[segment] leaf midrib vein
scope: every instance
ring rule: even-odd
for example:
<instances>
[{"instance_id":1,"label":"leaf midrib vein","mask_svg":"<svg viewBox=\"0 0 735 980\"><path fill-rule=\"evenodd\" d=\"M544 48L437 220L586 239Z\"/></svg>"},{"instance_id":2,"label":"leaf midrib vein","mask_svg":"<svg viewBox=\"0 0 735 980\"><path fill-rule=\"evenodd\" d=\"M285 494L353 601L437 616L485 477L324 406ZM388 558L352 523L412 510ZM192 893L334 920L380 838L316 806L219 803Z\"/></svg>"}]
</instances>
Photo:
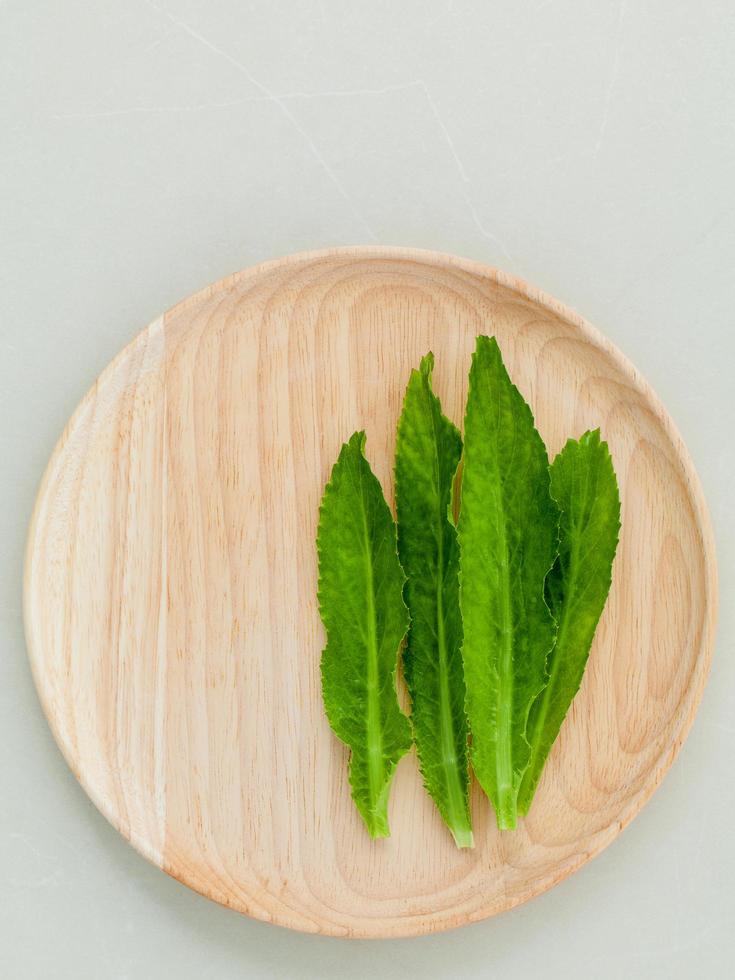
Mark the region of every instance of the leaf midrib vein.
<instances>
[{"instance_id":1,"label":"leaf midrib vein","mask_svg":"<svg viewBox=\"0 0 735 980\"><path fill-rule=\"evenodd\" d=\"M457 734L454 729L449 687L448 666L448 656L444 615L443 587L444 581L444 521L446 517L442 515L442 506L440 480L439 437L436 422L435 406L430 402L430 413L433 436L438 531L436 593L437 623L437 641L439 657L439 687L442 764L447 794L447 807L450 825L454 828L458 825L466 823L464 790L460 783L456 745Z\"/></svg>"},{"instance_id":2,"label":"leaf midrib vein","mask_svg":"<svg viewBox=\"0 0 735 980\"><path fill-rule=\"evenodd\" d=\"M377 624L374 589L374 574L373 561L370 549L370 541L362 474L359 473L361 512L363 526L365 570L367 586L367 654L366 716L367 742L368 783L371 807L375 807L380 794L383 780L382 738L380 724Z\"/></svg>"},{"instance_id":3,"label":"leaf midrib vein","mask_svg":"<svg viewBox=\"0 0 735 980\"><path fill-rule=\"evenodd\" d=\"M507 514L503 499L502 481L496 453L492 455L497 497L499 541L499 550L501 557L500 579L502 583L500 611L503 624L501 631L501 652L498 674L499 681L497 718L498 722L498 737L495 754L496 778L499 808L499 817L503 807L503 799L508 791L512 792L513 787L512 736L512 706L514 694L513 661L513 641L511 625L510 590L510 564L506 528ZM518 425L514 417L513 442L510 456L509 473L515 457L518 437ZM502 407L502 397L498 396L495 433L500 431Z\"/></svg>"},{"instance_id":4,"label":"leaf midrib vein","mask_svg":"<svg viewBox=\"0 0 735 980\"><path fill-rule=\"evenodd\" d=\"M580 567L580 542L587 528L586 524L580 528L574 525L575 515L575 501L574 484L577 468L577 459L573 456L572 461L571 486L569 512L569 525L573 532L568 564L568 583L562 594L561 616L558 622L556 639L551 651L551 667L547 684L543 691L540 709L536 721L535 728L529 740L531 748L529 759L528 770L532 775L541 744L552 697L561 668L563 657L559 655L559 650L564 651L572 602L570 597L576 595ZM589 484L589 467L585 473L585 489L581 497L577 502L577 513L584 512ZM587 589L592 579L588 579L583 592Z\"/></svg>"}]
</instances>

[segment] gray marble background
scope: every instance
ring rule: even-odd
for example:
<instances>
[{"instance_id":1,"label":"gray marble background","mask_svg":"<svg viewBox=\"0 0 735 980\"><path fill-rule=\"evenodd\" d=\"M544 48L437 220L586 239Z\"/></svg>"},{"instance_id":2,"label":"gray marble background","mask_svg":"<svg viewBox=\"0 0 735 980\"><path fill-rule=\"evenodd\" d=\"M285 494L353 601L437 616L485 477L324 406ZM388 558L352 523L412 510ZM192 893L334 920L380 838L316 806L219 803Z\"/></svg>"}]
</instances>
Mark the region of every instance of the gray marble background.
<instances>
[{"instance_id":1,"label":"gray marble background","mask_svg":"<svg viewBox=\"0 0 735 980\"><path fill-rule=\"evenodd\" d=\"M500 977L701 980L733 976L735 904L735 664L733 660L735 525L734 385L735 153L735 9L729 0L290 0L0 0L0 871L0 976L9 980L78 980L288 978ZM521 275L578 309L619 345L656 387L688 442L709 500L718 542L723 601L714 671L691 736L664 784L632 826L604 854L555 890L510 914L452 933L416 940L369 943L307 937L245 919L209 903L144 862L95 811L60 758L37 703L25 655L20 606L23 543L37 482L65 420L96 375L127 340L165 308L208 282L257 261L306 248L373 242L434 248L480 259Z\"/></svg>"}]
</instances>

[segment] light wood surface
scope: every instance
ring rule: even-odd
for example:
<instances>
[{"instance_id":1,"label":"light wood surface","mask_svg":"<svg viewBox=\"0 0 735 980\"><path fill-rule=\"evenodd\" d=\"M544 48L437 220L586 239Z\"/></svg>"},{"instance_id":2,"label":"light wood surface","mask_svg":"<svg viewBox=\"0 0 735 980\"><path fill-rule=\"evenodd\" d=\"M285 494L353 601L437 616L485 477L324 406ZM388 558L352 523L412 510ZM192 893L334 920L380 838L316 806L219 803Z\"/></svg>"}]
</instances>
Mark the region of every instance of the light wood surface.
<instances>
[{"instance_id":1,"label":"light wood surface","mask_svg":"<svg viewBox=\"0 0 735 980\"><path fill-rule=\"evenodd\" d=\"M64 432L43 479L29 536L24 591L29 654L43 708L67 761L102 814L150 860L199 892L249 915L303 930L350 936L415 935L471 922L519 904L563 879L606 846L637 813L662 779L687 734L708 673L715 620L716 570L709 520L692 464L663 407L630 364L593 328L560 304L514 278L468 261L417 251L370 248L306 254L260 265L209 287L157 320L115 359L83 401ZM516 832L499 834L488 802L473 788L476 849L459 852L422 787L413 753L400 762L390 797L391 839L371 842L350 799L345 750L330 732L320 703L319 662L324 636L316 605L315 531L319 498L341 443L357 428L367 429L367 456L391 498L395 426L409 371L430 348L436 355L435 383L447 414L461 425L470 353L477 333L496 334L512 377L530 402L552 454L570 437L599 424L611 448L622 491L622 530L611 595L597 634L584 683L549 760L531 813Z\"/></svg>"}]
</instances>

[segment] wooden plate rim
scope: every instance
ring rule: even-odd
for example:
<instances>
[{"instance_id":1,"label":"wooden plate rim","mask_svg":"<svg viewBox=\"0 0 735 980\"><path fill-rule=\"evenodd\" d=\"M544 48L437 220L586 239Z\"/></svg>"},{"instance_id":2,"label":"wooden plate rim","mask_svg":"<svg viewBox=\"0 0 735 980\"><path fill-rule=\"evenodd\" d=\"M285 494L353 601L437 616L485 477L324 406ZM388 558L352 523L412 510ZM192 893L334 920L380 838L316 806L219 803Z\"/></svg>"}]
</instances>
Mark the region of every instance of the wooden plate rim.
<instances>
[{"instance_id":1,"label":"wooden plate rim","mask_svg":"<svg viewBox=\"0 0 735 980\"><path fill-rule=\"evenodd\" d=\"M648 802L675 760L689 732L700 703L712 663L718 604L718 579L714 533L699 477L680 433L657 394L628 358L591 323L564 303L521 278L478 261L441 252L410 247L356 245L303 251L258 263L224 277L200 289L172 307L142 330L109 362L74 410L53 450L39 484L27 536L23 577L23 613L26 642L33 680L47 721L64 759L89 798L106 819L143 857L193 890L229 908L218 896L194 885L165 866L162 856L144 839L127 833L110 805L86 779L58 729L43 678L43 657L34 633L33 597L31 587L36 535L45 504L46 491L64 455L67 442L90 401L143 340L153 325L162 324L217 294L232 290L243 278L253 279L282 267L305 265L324 259L411 261L430 267L454 269L490 280L554 314L577 328L587 342L602 350L645 398L674 448L683 470L702 547L704 566L705 613L701 643L689 690L689 709L681 718L679 731L669 752L662 753L645 784L616 821L598 835L594 847L498 908L489 908L483 915L462 913L452 919L433 922L434 912L403 919L393 916L356 920L355 928L322 923L320 934L353 938L391 938L419 936L461 926L510 910L560 883L612 843ZM308 931L282 910L274 917L255 909L248 913L251 917L300 931Z\"/></svg>"}]
</instances>

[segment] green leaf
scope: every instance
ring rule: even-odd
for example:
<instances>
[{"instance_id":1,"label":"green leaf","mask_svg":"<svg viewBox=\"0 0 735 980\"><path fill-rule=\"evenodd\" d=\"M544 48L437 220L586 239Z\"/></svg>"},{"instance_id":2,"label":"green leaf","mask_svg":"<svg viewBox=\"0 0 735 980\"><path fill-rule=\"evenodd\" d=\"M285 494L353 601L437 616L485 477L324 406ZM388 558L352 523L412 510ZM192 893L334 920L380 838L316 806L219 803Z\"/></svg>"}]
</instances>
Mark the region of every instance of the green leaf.
<instances>
[{"instance_id":1,"label":"green leaf","mask_svg":"<svg viewBox=\"0 0 735 980\"><path fill-rule=\"evenodd\" d=\"M460 848L473 846L469 807L468 736L464 702L465 688L461 656L462 626L459 605L459 554L456 530L450 514L454 481L463 446L459 431L442 413L440 402L432 389L433 354L428 354L421 362L420 371L412 371L398 428L396 451L395 476L399 555L407 577L404 593L412 616L404 658L404 673L411 697L413 730L424 783Z\"/></svg>"},{"instance_id":2,"label":"green leaf","mask_svg":"<svg viewBox=\"0 0 735 980\"><path fill-rule=\"evenodd\" d=\"M519 811L524 814L528 812L546 759L581 682L595 631L611 585L611 571L620 529L620 501L616 477L607 444L600 440L599 429L585 434L577 441L570 439L551 466L551 492L561 508L559 555L547 580L547 600L558 623L556 644L549 658L549 683L533 706L529 717L528 736L531 746L530 763L523 780L519 797Z\"/></svg>"},{"instance_id":3,"label":"green leaf","mask_svg":"<svg viewBox=\"0 0 735 980\"><path fill-rule=\"evenodd\" d=\"M405 580L397 555L396 528L379 483L364 456L365 432L356 432L342 448L322 497L317 542L319 561L319 608L328 637L321 664L323 698L327 716L336 735L351 748L350 777L353 798L373 838L389 836L387 807L390 784L397 763L411 746L411 728L397 701L395 682L398 650L408 628L408 612L401 596Z\"/></svg>"},{"instance_id":4,"label":"green leaf","mask_svg":"<svg viewBox=\"0 0 735 980\"><path fill-rule=\"evenodd\" d=\"M460 517L458 527L460 550L460 600L464 630L463 652L469 722L472 735L472 762L477 778L495 807L499 828L508 830L516 826L518 790L531 753L525 734L529 710L546 682L546 659L554 643L555 624L544 597L544 580L557 554L559 511L549 492L549 467L545 446L534 426L531 410L507 375L496 340L480 336L472 360L465 420L465 438Z\"/></svg>"}]
</instances>

